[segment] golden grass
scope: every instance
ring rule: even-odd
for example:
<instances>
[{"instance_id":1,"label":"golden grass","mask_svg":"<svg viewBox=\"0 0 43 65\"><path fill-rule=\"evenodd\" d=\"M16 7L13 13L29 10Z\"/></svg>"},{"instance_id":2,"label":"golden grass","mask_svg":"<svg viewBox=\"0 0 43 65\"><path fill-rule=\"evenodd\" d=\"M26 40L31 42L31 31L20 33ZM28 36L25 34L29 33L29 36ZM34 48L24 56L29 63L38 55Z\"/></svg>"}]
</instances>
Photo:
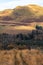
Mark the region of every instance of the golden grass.
<instances>
[{"instance_id":1,"label":"golden grass","mask_svg":"<svg viewBox=\"0 0 43 65\"><path fill-rule=\"evenodd\" d=\"M39 50L32 49L30 50L26 49L22 50L13 49L11 50L7 51L9 50L0 50L0 65L43 65L43 53Z\"/></svg>"},{"instance_id":2,"label":"golden grass","mask_svg":"<svg viewBox=\"0 0 43 65\"><path fill-rule=\"evenodd\" d=\"M14 29L21 30L32 30L36 28L29 26L17 26L15 27L14 28Z\"/></svg>"},{"instance_id":3,"label":"golden grass","mask_svg":"<svg viewBox=\"0 0 43 65\"><path fill-rule=\"evenodd\" d=\"M5 9L7 10L0 11L0 16L6 16L7 14L7 16L11 14L13 10L14 9Z\"/></svg>"},{"instance_id":4,"label":"golden grass","mask_svg":"<svg viewBox=\"0 0 43 65\"><path fill-rule=\"evenodd\" d=\"M35 26L38 25L43 26L43 22L40 22L36 23L38 22L34 22L32 23L28 23L28 25L23 26L25 25L17 25L13 26L9 25L4 26L0 26L0 33L13 33L11 34L16 33L23 33L27 32L28 33L30 31L35 30Z\"/></svg>"}]
</instances>

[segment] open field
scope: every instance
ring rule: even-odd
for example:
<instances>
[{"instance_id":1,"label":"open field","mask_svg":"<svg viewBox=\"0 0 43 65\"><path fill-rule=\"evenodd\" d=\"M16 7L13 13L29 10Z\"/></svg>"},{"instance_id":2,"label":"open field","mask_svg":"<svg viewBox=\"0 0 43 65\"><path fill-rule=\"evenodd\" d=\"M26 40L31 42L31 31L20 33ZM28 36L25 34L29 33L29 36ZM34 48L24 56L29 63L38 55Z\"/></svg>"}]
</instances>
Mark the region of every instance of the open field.
<instances>
[{"instance_id":1,"label":"open field","mask_svg":"<svg viewBox=\"0 0 43 65\"><path fill-rule=\"evenodd\" d=\"M13 21L13 22L10 21L6 23L2 22L0 22L0 33L12 33L10 34L17 33L26 33L32 30L34 30L36 25L40 25L43 26L43 22L39 23L41 22L36 23L38 22L28 23L24 23L20 22L22 23L19 22L17 23Z\"/></svg>"},{"instance_id":2,"label":"open field","mask_svg":"<svg viewBox=\"0 0 43 65\"><path fill-rule=\"evenodd\" d=\"M13 49L11 50L7 51L9 50L0 50L0 65L43 65L43 52L39 50L35 49L31 49L31 50L26 49L22 50Z\"/></svg>"},{"instance_id":3,"label":"open field","mask_svg":"<svg viewBox=\"0 0 43 65\"><path fill-rule=\"evenodd\" d=\"M29 26L0 26L0 33L7 33L11 34L15 33L13 34L18 33L26 33L33 29L35 29ZM31 29L30 30L30 28L31 28Z\"/></svg>"}]
</instances>

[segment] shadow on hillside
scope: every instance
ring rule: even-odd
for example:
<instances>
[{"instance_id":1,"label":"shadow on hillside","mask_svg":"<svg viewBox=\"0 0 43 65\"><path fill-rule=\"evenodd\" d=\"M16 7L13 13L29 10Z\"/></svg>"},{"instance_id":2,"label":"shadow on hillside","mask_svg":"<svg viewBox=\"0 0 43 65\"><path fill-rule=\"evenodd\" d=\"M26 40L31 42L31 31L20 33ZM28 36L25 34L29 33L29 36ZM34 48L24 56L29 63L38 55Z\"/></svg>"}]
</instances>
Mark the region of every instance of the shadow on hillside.
<instances>
[{"instance_id":1,"label":"shadow on hillside","mask_svg":"<svg viewBox=\"0 0 43 65\"><path fill-rule=\"evenodd\" d=\"M18 46L12 47L14 46L4 47L0 48L0 50L12 50L13 49L24 50L26 49L31 50L33 48L31 46L27 46L23 45L25 46Z\"/></svg>"},{"instance_id":2,"label":"shadow on hillside","mask_svg":"<svg viewBox=\"0 0 43 65\"><path fill-rule=\"evenodd\" d=\"M32 46L27 46L23 45L25 46L17 46L13 47L13 46L8 47L4 48L6 47L0 49L1 50L14 50L12 49L21 50L29 49L27 50L36 49L43 50L43 46L34 46L36 45Z\"/></svg>"}]
</instances>

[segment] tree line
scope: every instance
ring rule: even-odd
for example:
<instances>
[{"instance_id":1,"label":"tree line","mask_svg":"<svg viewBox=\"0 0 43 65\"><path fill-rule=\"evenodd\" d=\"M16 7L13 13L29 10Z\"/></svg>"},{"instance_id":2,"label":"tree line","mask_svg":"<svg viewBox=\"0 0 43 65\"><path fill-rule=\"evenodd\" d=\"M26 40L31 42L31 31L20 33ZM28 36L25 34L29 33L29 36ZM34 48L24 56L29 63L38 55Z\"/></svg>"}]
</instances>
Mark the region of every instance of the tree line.
<instances>
[{"instance_id":1,"label":"tree line","mask_svg":"<svg viewBox=\"0 0 43 65\"><path fill-rule=\"evenodd\" d=\"M42 26L40 26L36 25L36 30L32 30L32 32L25 34L21 33L17 34L10 34L4 33L0 34L0 49L11 49L17 47L18 47L21 48L19 47L23 48L21 47L25 48L25 47L30 49L30 46L35 46L35 45L39 46L43 46L43 30Z\"/></svg>"}]
</instances>

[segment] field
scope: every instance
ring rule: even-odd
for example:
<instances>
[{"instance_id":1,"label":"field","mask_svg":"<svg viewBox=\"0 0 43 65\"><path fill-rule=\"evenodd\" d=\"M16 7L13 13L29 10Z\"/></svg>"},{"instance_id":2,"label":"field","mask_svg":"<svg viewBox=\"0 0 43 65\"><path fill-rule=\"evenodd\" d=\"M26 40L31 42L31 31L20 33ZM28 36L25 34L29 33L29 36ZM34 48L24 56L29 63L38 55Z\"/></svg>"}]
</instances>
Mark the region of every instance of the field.
<instances>
[{"instance_id":1,"label":"field","mask_svg":"<svg viewBox=\"0 0 43 65\"><path fill-rule=\"evenodd\" d=\"M39 50L35 49L30 49L32 50L27 49L21 50L13 49L11 50L0 50L0 65L43 65L43 52Z\"/></svg>"},{"instance_id":2,"label":"field","mask_svg":"<svg viewBox=\"0 0 43 65\"><path fill-rule=\"evenodd\" d=\"M43 26L43 22L39 23L41 22L36 23L38 22L27 23L19 22L17 23L13 21L5 21L5 23L1 21L0 24L0 33L9 33L11 34L15 33L13 34L18 33L26 33L32 30L35 30L35 26L38 25L39 25Z\"/></svg>"}]
</instances>

